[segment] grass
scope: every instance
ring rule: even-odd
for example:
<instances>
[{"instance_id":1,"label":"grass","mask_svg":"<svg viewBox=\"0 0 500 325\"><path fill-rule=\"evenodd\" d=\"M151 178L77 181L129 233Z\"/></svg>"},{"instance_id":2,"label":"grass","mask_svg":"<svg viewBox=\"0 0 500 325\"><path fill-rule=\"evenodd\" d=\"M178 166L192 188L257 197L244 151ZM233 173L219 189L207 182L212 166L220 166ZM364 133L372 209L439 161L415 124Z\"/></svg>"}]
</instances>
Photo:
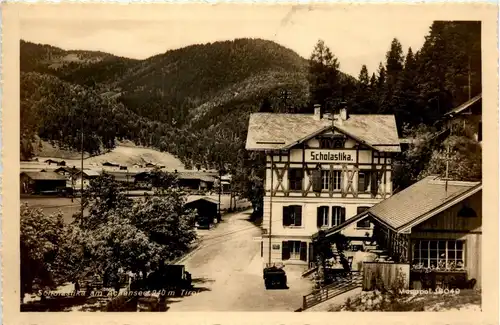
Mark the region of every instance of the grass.
<instances>
[{"instance_id":1,"label":"grass","mask_svg":"<svg viewBox=\"0 0 500 325\"><path fill-rule=\"evenodd\" d=\"M374 311L449 311L465 309L472 310L480 310L481 306L481 290L474 290L468 289L466 290L461 290L458 294L454 293L440 294L408 294L402 295L390 305L377 309L372 310ZM328 311L364 311L366 306L361 301L361 294L343 305L334 306Z\"/></svg>"}]
</instances>

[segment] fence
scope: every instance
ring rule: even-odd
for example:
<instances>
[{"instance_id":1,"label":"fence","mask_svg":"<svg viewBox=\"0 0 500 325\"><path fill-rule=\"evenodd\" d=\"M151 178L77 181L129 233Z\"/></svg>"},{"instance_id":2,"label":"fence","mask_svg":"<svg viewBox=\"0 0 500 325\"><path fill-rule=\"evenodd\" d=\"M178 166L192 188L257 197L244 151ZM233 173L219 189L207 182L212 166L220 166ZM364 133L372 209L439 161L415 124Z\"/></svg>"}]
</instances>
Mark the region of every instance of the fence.
<instances>
[{"instance_id":1,"label":"fence","mask_svg":"<svg viewBox=\"0 0 500 325\"><path fill-rule=\"evenodd\" d=\"M362 287L364 291L374 290L379 281L378 285L381 285L380 281L382 282L384 287L387 288L394 284L400 275L405 282L404 285L406 290L408 288L410 276L410 265L406 263L375 262L363 262L363 276Z\"/></svg>"},{"instance_id":2,"label":"fence","mask_svg":"<svg viewBox=\"0 0 500 325\"><path fill-rule=\"evenodd\" d=\"M361 278L359 274L353 273L351 278L348 278L340 282L337 282L324 287L314 292L307 295L303 296L303 303L302 310L310 308L320 303L356 288L361 287Z\"/></svg>"}]
</instances>

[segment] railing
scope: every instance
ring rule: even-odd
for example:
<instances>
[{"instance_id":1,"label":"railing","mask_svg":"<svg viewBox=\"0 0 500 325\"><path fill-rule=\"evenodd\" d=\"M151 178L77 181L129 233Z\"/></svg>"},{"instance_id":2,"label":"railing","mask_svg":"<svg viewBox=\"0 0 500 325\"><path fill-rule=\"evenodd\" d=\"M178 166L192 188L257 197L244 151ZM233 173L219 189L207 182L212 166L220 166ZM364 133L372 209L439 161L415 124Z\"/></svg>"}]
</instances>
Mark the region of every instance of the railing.
<instances>
[{"instance_id":1,"label":"railing","mask_svg":"<svg viewBox=\"0 0 500 325\"><path fill-rule=\"evenodd\" d=\"M303 303L302 310L305 310L325 301L356 288L362 287L362 279L361 275L356 272L352 273L352 277L326 286L318 290L307 295L303 296Z\"/></svg>"}]
</instances>

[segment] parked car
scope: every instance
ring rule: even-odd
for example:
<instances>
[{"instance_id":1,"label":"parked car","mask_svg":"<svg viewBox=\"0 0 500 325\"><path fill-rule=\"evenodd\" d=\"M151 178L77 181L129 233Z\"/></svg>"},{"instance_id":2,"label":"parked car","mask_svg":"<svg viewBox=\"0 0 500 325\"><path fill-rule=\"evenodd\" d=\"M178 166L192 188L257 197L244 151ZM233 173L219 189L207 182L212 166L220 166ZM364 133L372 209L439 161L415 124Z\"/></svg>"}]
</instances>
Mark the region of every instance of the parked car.
<instances>
[{"instance_id":1,"label":"parked car","mask_svg":"<svg viewBox=\"0 0 500 325\"><path fill-rule=\"evenodd\" d=\"M286 272L281 268L275 267L277 266L271 266L273 267L268 267L264 269L263 274L266 289L275 288L280 288L284 289L288 288L287 285L287 281Z\"/></svg>"}]
</instances>

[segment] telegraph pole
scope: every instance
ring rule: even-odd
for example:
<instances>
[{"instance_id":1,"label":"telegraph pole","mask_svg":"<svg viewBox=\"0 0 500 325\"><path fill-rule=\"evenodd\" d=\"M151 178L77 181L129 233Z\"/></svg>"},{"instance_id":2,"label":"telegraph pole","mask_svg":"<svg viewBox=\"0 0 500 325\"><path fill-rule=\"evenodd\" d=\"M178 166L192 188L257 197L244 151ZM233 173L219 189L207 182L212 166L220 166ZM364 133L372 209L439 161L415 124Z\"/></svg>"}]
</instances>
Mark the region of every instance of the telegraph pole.
<instances>
[{"instance_id":1,"label":"telegraph pole","mask_svg":"<svg viewBox=\"0 0 500 325\"><path fill-rule=\"evenodd\" d=\"M271 247L272 243L271 239L272 227L272 206L273 186L273 177L274 179L273 171L273 164L274 162L273 155L271 152L271 182L270 187L271 185L270 194L270 198L269 227L268 237L269 241L269 245L268 249L269 253L268 260L268 265L270 268L271 264Z\"/></svg>"},{"instance_id":2,"label":"telegraph pole","mask_svg":"<svg viewBox=\"0 0 500 325\"><path fill-rule=\"evenodd\" d=\"M84 143L83 116L83 110L82 108L81 117L81 195L80 199L81 207L81 216L83 219L84 213L83 192L83 168L84 148Z\"/></svg>"}]
</instances>

